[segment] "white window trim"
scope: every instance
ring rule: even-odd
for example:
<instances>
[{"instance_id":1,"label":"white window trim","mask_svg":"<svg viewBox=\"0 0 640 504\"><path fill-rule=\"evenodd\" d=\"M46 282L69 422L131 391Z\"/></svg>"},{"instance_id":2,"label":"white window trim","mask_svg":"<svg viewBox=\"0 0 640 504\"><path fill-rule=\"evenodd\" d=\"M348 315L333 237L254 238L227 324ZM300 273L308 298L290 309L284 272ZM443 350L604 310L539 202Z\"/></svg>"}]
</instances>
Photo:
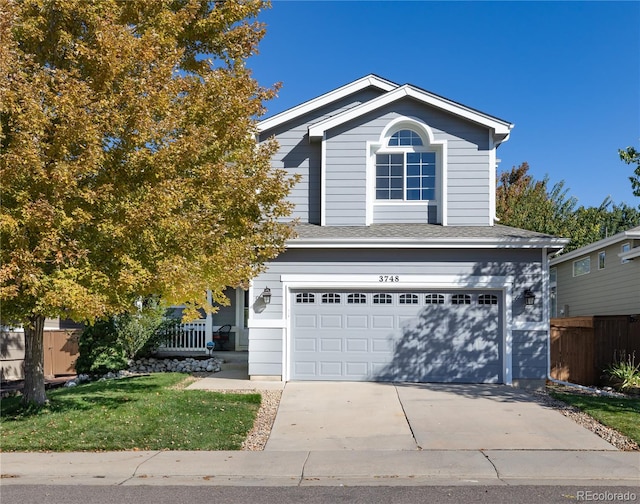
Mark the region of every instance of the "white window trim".
<instances>
[{"instance_id":1,"label":"white window trim","mask_svg":"<svg viewBox=\"0 0 640 504\"><path fill-rule=\"evenodd\" d=\"M606 251L602 251L598 252L598 264L597 269L600 270L604 270L606 267ZM602 257L602 262L601 260Z\"/></svg>"},{"instance_id":2,"label":"white window trim","mask_svg":"<svg viewBox=\"0 0 640 504\"><path fill-rule=\"evenodd\" d=\"M366 143L367 168L366 173L366 225L373 225L374 206L436 205L437 209L437 222L444 226L447 226L447 140L436 140L432 130L424 121L416 117L402 116L389 122L382 131L378 140L374 142L370 141ZM381 153L410 152L436 152L436 200L377 200L375 196L376 184L376 154ZM419 134L423 141L423 145L418 150L414 147L388 147L387 143L389 138L397 131L403 129L410 129Z\"/></svg>"},{"instance_id":3,"label":"white window trim","mask_svg":"<svg viewBox=\"0 0 640 504\"><path fill-rule=\"evenodd\" d=\"M624 254L629 254L627 253L631 251L631 244L630 242L626 242L622 244L621 245L621 255ZM626 257L622 257L621 260L621 264L625 264L630 262L630 259ZM624 247L628 247L627 251Z\"/></svg>"},{"instance_id":4,"label":"white window trim","mask_svg":"<svg viewBox=\"0 0 640 504\"><path fill-rule=\"evenodd\" d=\"M586 275L590 273L591 272L590 257L591 256L585 256L575 260L572 263L572 274L574 278ZM588 264L588 269L585 273L576 274L576 264L586 260Z\"/></svg>"},{"instance_id":5,"label":"white window trim","mask_svg":"<svg viewBox=\"0 0 640 504\"><path fill-rule=\"evenodd\" d=\"M557 302L558 298L557 281L557 267L553 267L549 268L549 262L548 253L547 255L543 249L543 267L549 270L549 275L544 276L545 280L543 282L543 289L549 293L549 295L543 297L543 309L545 312L544 320L557 317ZM551 295L555 288L555 302L552 304ZM552 279L551 271L555 271L554 279ZM544 301L544 297L548 297L548 301ZM553 309L555 305L555 310Z\"/></svg>"}]
</instances>

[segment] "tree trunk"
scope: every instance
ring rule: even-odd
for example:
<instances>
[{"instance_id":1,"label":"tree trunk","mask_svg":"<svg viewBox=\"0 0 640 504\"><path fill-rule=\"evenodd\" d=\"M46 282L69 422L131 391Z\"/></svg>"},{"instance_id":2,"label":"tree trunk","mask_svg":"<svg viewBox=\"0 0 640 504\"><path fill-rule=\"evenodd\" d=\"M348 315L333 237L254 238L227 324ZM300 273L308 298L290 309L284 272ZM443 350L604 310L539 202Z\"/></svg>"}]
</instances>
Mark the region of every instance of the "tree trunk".
<instances>
[{"instance_id":1,"label":"tree trunk","mask_svg":"<svg viewBox=\"0 0 640 504\"><path fill-rule=\"evenodd\" d=\"M22 402L26 405L30 404L43 405L47 399L45 389L44 364L44 340L43 335L45 316L38 315L31 318L30 323L24 327L25 335L25 345L24 372L25 376Z\"/></svg>"}]
</instances>

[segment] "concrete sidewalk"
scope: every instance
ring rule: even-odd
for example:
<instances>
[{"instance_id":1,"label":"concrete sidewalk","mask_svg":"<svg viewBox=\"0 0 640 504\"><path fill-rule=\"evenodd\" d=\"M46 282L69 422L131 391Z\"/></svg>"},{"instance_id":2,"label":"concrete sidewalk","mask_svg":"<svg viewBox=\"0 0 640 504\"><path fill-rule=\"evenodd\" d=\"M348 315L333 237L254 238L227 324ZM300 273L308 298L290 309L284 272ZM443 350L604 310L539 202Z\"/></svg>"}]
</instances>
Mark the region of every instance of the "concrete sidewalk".
<instances>
[{"instance_id":1,"label":"concrete sidewalk","mask_svg":"<svg viewBox=\"0 0 640 504\"><path fill-rule=\"evenodd\" d=\"M551 450L525 451L503 450L445 451L441 450L423 451L347 451L182 452L32 453L2 453L0 459L3 485L71 484L76 485L184 485L291 486L382 485L386 486L409 485L609 485L638 487L640 483L640 454L636 452L557 451Z\"/></svg>"}]
</instances>

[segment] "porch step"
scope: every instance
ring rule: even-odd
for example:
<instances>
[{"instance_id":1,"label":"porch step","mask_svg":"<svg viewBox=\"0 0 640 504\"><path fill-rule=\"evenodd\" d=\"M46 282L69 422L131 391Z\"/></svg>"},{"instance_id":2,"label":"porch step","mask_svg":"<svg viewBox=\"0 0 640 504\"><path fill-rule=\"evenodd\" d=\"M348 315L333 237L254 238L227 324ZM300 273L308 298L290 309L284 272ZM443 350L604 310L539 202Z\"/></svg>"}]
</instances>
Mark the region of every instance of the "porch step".
<instances>
[{"instance_id":1,"label":"porch step","mask_svg":"<svg viewBox=\"0 0 640 504\"><path fill-rule=\"evenodd\" d=\"M249 367L247 362L241 362L235 361L233 362L225 362L221 364L221 370L245 370Z\"/></svg>"}]
</instances>

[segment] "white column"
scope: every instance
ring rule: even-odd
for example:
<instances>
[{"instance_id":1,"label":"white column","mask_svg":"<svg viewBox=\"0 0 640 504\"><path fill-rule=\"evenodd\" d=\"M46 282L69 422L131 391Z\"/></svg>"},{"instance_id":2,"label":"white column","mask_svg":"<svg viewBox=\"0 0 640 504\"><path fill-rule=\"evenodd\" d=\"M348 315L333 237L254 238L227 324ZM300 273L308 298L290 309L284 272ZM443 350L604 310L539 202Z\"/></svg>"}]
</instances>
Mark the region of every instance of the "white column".
<instances>
[{"instance_id":1,"label":"white column","mask_svg":"<svg viewBox=\"0 0 640 504\"><path fill-rule=\"evenodd\" d=\"M205 322L205 343L213 340L213 329L212 314L209 312L207 312ZM212 294L210 290L207 290L207 302L210 306L212 303Z\"/></svg>"}]
</instances>

